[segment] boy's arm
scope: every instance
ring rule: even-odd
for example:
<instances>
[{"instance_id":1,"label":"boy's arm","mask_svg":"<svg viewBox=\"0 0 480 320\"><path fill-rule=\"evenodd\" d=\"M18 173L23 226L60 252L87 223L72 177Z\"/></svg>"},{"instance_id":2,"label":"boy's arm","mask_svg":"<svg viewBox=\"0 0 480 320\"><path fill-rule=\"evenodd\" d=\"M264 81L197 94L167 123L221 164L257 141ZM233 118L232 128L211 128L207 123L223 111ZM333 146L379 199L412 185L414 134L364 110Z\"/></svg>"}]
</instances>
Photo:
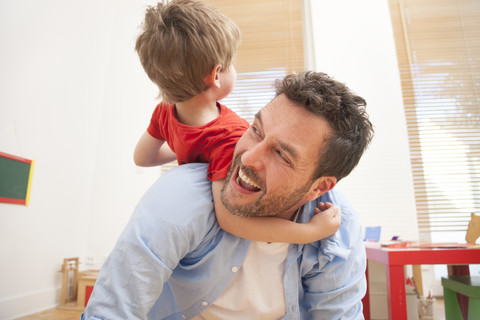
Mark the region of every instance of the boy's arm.
<instances>
[{"instance_id":1,"label":"boy's arm","mask_svg":"<svg viewBox=\"0 0 480 320\"><path fill-rule=\"evenodd\" d=\"M142 136L138 142L135 148L134 155L134 160L136 165L144 167L148 167L162 165L169 162L176 160L176 155L165 142L165 140L160 140L153 137L146 131Z\"/></svg>"},{"instance_id":2,"label":"boy's arm","mask_svg":"<svg viewBox=\"0 0 480 320\"><path fill-rule=\"evenodd\" d=\"M292 243L303 244L313 242L327 237L335 233L339 229L341 215L338 208L328 203L319 203L320 209L315 208L316 215L307 223L302 224L279 218L273 217L244 217L233 215L223 204L220 198L220 193L224 180L213 181L212 186L216 217L219 224L223 230L242 238L255 241Z\"/></svg>"}]
</instances>

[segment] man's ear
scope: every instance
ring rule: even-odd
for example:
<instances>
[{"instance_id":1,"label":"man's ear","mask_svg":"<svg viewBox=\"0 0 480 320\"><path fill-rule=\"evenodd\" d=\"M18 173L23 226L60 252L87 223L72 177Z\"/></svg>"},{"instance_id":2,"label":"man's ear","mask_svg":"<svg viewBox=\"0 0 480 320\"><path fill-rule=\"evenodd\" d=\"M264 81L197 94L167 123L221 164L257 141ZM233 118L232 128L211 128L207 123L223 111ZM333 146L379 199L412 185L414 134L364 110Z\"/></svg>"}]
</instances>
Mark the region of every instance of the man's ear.
<instances>
[{"instance_id":1,"label":"man's ear","mask_svg":"<svg viewBox=\"0 0 480 320\"><path fill-rule=\"evenodd\" d=\"M211 71L207 76L205 80L208 87L214 87L219 88L220 86L220 77L221 67L223 67L219 64L217 64Z\"/></svg>"},{"instance_id":2,"label":"man's ear","mask_svg":"<svg viewBox=\"0 0 480 320\"><path fill-rule=\"evenodd\" d=\"M324 176L320 178L319 178L313 183L311 188L306 197L307 202L308 201L312 201L329 191L336 185L337 181L336 177L330 176Z\"/></svg>"}]
</instances>

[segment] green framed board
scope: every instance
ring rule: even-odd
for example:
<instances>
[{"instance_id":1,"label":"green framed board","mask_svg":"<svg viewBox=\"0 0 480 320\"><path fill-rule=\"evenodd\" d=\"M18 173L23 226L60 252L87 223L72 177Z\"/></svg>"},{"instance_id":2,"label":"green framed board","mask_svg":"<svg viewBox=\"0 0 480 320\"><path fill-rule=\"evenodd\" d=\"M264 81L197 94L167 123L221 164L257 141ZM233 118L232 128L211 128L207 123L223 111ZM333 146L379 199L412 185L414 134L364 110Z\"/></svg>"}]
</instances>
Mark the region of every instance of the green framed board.
<instances>
[{"instance_id":1,"label":"green framed board","mask_svg":"<svg viewBox=\"0 0 480 320\"><path fill-rule=\"evenodd\" d=\"M34 161L0 152L0 202L28 205L29 199L32 176L34 164Z\"/></svg>"}]
</instances>

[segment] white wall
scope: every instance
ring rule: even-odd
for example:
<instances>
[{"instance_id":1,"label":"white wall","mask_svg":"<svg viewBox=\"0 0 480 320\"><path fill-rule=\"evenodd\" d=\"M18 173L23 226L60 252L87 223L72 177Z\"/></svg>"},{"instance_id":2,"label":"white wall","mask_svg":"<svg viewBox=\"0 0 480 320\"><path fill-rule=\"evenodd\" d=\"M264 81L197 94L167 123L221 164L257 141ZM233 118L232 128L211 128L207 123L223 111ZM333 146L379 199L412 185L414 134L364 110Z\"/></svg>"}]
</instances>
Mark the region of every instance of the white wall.
<instances>
[{"instance_id":1,"label":"white wall","mask_svg":"<svg viewBox=\"0 0 480 320\"><path fill-rule=\"evenodd\" d=\"M145 5L156 1L103 0L67 1L6 0L0 3L0 151L36 160L29 207L0 203L0 319L10 319L58 304L61 275L58 271L65 257L80 256L84 264L87 255L101 261L110 251L140 197L158 175L158 169L138 169L133 165L132 154L135 143L145 129L155 102L156 90L144 74L133 48ZM368 109L376 128L376 138L360 165L342 184L360 213L364 225L382 225L385 239L396 233L409 239L416 236L412 189L405 129L398 76L388 11L385 1L371 1L358 4L354 0L328 1L314 0L311 4L314 27L317 70L324 71L345 82L368 101Z\"/></svg>"},{"instance_id":2,"label":"white wall","mask_svg":"<svg viewBox=\"0 0 480 320\"><path fill-rule=\"evenodd\" d=\"M397 235L404 239L413 240L417 239L416 214L405 118L403 110L400 81L389 10L387 1L327 0L310 0L312 16L315 54L315 69L322 71L345 83L358 94L366 99L368 111L376 133L373 141L357 168L339 184L347 193L350 199L359 212L364 226L382 226L381 238L386 241Z\"/></svg>"},{"instance_id":3,"label":"white wall","mask_svg":"<svg viewBox=\"0 0 480 320\"><path fill-rule=\"evenodd\" d=\"M136 170L132 160L132 153L136 141L145 128L154 105L157 92L144 73L134 51L134 41L144 10L145 2L112 0L62 1L11 0L0 2L0 151L36 160L29 207L0 203L0 319L8 319L58 305L61 279L60 269L63 258L77 256L81 257L84 269L86 253L101 258L108 253L129 217L136 202L158 174L158 169Z\"/></svg>"}]
</instances>

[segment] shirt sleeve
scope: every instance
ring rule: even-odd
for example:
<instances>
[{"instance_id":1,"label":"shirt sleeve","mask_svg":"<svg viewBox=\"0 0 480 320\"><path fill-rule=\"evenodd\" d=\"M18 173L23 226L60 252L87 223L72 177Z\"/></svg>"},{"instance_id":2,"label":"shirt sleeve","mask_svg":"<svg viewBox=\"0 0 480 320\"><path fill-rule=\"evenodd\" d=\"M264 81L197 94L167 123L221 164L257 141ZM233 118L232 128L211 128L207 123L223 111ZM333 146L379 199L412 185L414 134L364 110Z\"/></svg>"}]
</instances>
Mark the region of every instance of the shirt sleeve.
<instances>
[{"instance_id":1,"label":"shirt sleeve","mask_svg":"<svg viewBox=\"0 0 480 320\"><path fill-rule=\"evenodd\" d=\"M311 255L318 255L316 262L302 277L305 293L305 298L309 313L312 319L363 319L362 299L366 292L366 279L365 275L366 265L366 255L362 237L362 229L356 213L344 197L333 192L320 199L323 201L329 201L339 206L342 211L342 217L341 226L335 235L320 241L320 247L308 245L303 249L309 251Z\"/></svg>"},{"instance_id":2,"label":"shirt sleeve","mask_svg":"<svg viewBox=\"0 0 480 320\"><path fill-rule=\"evenodd\" d=\"M147 319L147 315L163 291L164 285L181 259L199 245L205 235L215 222L211 197L205 196L211 194L211 184L206 178L206 164L193 164L179 167L171 170L162 176L147 192L137 206L133 215L101 270L85 311L81 319Z\"/></svg>"},{"instance_id":3,"label":"shirt sleeve","mask_svg":"<svg viewBox=\"0 0 480 320\"><path fill-rule=\"evenodd\" d=\"M153 137L159 140L165 140L161 133L160 123L160 119L162 115L162 105L158 104L154 110L152 114L150 122L148 127L147 128L147 132Z\"/></svg>"}]
</instances>

